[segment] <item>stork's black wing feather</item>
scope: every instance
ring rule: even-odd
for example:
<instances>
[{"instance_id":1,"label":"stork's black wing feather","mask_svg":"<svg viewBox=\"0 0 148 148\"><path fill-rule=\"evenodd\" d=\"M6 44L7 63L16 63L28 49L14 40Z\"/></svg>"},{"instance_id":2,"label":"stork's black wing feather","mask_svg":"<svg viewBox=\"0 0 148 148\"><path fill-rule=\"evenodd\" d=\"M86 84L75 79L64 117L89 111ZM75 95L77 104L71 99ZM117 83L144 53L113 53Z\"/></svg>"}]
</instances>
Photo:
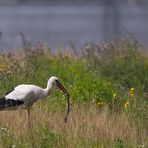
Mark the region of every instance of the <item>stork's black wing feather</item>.
<instances>
[{"instance_id":1,"label":"stork's black wing feather","mask_svg":"<svg viewBox=\"0 0 148 148\"><path fill-rule=\"evenodd\" d=\"M2 110L6 109L10 107L13 107L18 106L24 103L23 101L11 99L6 99L5 96L7 95L14 90L10 90L12 91L8 91L3 98L2 96L0 99L0 110Z\"/></svg>"},{"instance_id":2,"label":"stork's black wing feather","mask_svg":"<svg viewBox=\"0 0 148 148\"><path fill-rule=\"evenodd\" d=\"M0 110L2 110L6 109L10 107L13 107L21 105L24 103L23 101L10 99L5 99L5 97L4 97L0 99Z\"/></svg>"}]
</instances>

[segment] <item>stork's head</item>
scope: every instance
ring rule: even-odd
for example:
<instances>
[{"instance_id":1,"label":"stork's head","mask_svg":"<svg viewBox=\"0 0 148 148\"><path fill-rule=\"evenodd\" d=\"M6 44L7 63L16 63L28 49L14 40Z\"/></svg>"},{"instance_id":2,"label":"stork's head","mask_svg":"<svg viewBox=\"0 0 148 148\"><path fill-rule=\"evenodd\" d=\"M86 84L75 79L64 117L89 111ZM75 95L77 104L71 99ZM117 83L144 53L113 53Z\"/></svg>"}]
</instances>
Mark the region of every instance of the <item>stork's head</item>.
<instances>
[{"instance_id":1,"label":"stork's head","mask_svg":"<svg viewBox=\"0 0 148 148\"><path fill-rule=\"evenodd\" d=\"M57 86L60 90L62 90L64 94L68 94L68 93L64 87L60 82L58 78L55 76L51 76L53 77L50 77L48 81L48 85L52 85L53 87L53 85Z\"/></svg>"}]
</instances>

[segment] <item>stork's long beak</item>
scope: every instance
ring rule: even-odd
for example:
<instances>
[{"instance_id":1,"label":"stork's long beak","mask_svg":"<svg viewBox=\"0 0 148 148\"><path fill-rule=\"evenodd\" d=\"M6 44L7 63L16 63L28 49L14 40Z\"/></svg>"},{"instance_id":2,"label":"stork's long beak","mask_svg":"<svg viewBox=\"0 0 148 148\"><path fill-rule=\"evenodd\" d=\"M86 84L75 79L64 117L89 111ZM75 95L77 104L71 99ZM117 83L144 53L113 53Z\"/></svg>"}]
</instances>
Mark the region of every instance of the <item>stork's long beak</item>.
<instances>
[{"instance_id":1,"label":"stork's long beak","mask_svg":"<svg viewBox=\"0 0 148 148\"><path fill-rule=\"evenodd\" d=\"M62 84L57 80L56 83L57 81L57 86L62 90L65 95L69 94Z\"/></svg>"}]
</instances>

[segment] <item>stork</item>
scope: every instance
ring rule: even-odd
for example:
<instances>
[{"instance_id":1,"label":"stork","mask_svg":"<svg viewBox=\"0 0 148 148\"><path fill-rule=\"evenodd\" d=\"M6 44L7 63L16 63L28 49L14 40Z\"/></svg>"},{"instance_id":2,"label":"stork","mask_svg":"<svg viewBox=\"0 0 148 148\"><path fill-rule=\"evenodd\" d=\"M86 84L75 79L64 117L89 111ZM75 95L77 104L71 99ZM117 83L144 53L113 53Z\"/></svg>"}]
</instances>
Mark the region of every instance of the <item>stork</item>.
<instances>
[{"instance_id":1,"label":"stork","mask_svg":"<svg viewBox=\"0 0 148 148\"><path fill-rule=\"evenodd\" d=\"M60 82L58 78L54 76L53 76L51 77L50 77L47 83L47 87L46 88L42 88L38 86L30 84L22 84L15 87L14 90L8 92L1 98L0 99L0 111L3 110L21 109L27 109L28 115L28 120L30 117L30 111L31 107L34 103L47 97L50 93L54 85L60 88L67 97L68 101L68 107L67 112L65 118L65 123L67 122L67 118L69 114L70 110L70 96L69 94L64 87Z\"/></svg>"}]
</instances>

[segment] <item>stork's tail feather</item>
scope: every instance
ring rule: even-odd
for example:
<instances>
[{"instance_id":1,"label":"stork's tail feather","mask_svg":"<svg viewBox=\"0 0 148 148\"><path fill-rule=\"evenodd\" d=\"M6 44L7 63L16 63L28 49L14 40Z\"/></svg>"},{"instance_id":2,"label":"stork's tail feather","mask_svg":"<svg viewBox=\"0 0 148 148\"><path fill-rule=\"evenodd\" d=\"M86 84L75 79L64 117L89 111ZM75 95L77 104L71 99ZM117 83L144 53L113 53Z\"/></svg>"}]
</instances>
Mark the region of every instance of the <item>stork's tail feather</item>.
<instances>
[{"instance_id":1,"label":"stork's tail feather","mask_svg":"<svg viewBox=\"0 0 148 148\"><path fill-rule=\"evenodd\" d=\"M2 110L6 109L10 107L13 107L18 106L24 103L23 101L10 99L5 99L5 97L4 97L0 99L0 110Z\"/></svg>"}]
</instances>

